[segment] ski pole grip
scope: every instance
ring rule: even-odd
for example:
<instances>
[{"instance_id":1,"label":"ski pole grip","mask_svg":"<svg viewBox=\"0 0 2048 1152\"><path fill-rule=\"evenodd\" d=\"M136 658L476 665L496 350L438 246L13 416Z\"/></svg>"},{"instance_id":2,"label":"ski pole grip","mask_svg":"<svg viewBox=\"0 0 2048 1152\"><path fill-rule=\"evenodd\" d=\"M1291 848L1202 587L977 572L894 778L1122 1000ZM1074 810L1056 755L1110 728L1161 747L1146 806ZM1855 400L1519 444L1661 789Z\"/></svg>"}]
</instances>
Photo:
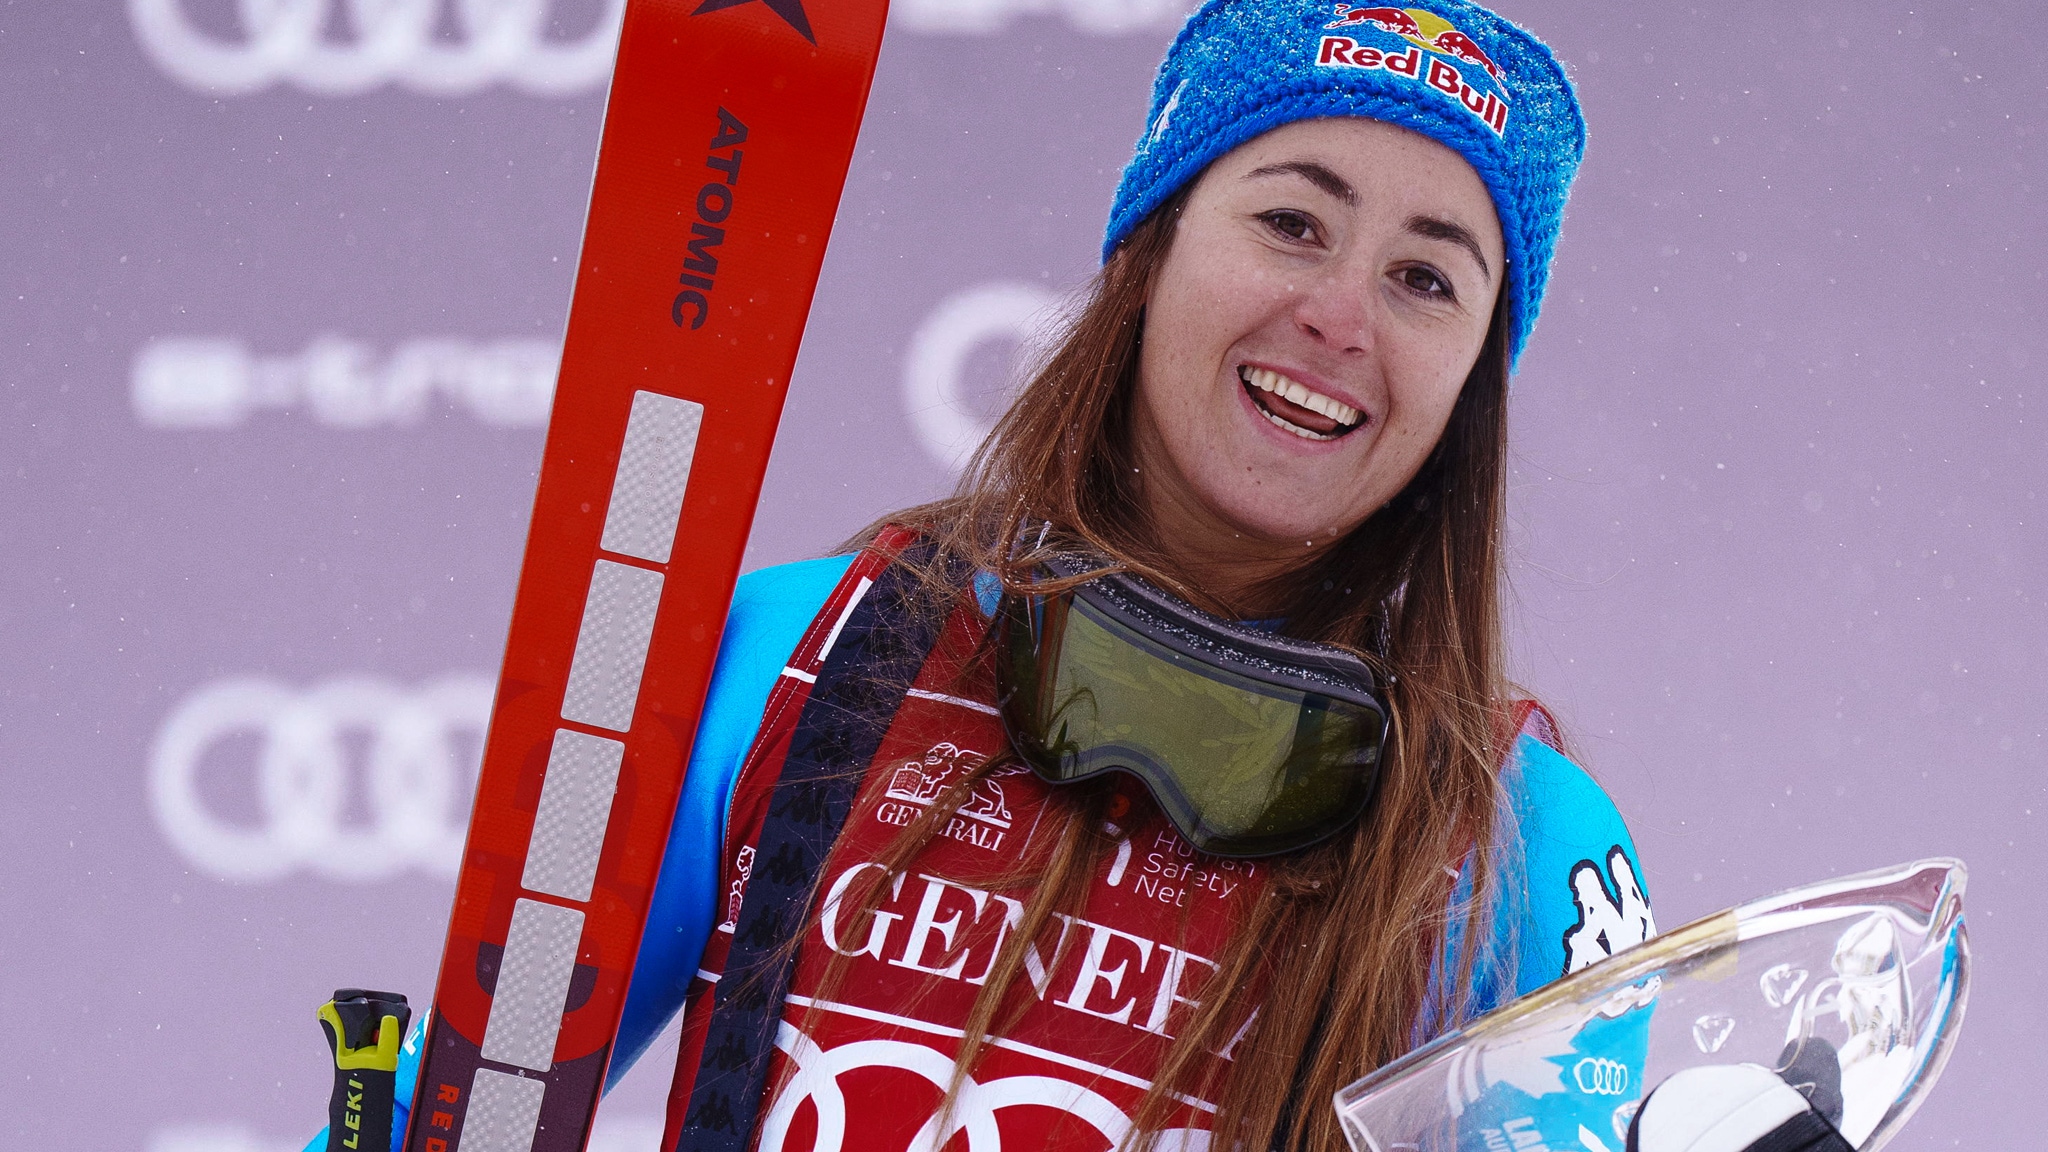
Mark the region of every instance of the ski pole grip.
<instances>
[{"instance_id":1,"label":"ski pole grip","mask_svg":"<svg viewBox=\"0 0 2048 1152\"><path fill-rule=\"evenodd\" d=\"M403 994L344 987L317 1010L333 1058L334 1080L328 1110L328 1152L386 1152L391 1146L394 1115L395 1079L401 1044L412 1013Z\"/></svg>"}]
</instances>

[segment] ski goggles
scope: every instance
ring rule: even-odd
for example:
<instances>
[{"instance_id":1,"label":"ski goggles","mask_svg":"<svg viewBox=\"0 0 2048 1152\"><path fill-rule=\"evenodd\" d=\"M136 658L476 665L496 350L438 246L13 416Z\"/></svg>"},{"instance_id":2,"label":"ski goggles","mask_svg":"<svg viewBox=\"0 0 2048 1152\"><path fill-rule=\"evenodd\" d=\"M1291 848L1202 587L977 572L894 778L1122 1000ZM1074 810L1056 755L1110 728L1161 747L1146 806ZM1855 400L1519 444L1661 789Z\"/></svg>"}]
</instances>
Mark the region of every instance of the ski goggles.
<instances>
[{"instance_id":1,"label":"ski goggles","mask_svg":"<svg viewBox=\"0 0 2048 1152\"><path fill-rule=\"evenodd\" d=\"M998 610L997 686L1001 714L1014 750L1039 777L1058 785L1120 770L1141 780L1177 829L1196 850L1221 857L1260 857L1298 850L1333 835L1360 817L1373 796L1386 726L1386 710L1374 690L1375 678L1364 661L1342 649L1283 636L1209 615L1128 574L1108 574L1054 593L1005 596ZM1061 555L1045 563L1048 574L1063 579L1081 576L1095 566Z\"/></svg>"}]
</instances>

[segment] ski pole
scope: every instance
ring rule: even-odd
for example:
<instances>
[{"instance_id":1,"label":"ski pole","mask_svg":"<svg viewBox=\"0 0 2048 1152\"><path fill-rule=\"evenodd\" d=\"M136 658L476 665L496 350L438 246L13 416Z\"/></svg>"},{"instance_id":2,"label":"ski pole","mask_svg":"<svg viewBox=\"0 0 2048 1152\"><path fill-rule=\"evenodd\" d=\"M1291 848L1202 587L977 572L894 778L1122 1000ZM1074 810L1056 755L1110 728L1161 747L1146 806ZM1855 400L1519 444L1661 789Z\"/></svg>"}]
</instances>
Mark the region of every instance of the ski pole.
<instances>
[{"instance_id":1,"label":"ski pole","mask_svg":"<svg viewBox=\"0 0 2048 1152\"><path fill-rule=\"evenodd\" d=\"M402 1040L412 1012L403 994L343 988L317 1010L334 1062L334 1081L328 1109L328 1152L387 1152L392 1143L395 1079Z\"/></svg>"}]
</instances>

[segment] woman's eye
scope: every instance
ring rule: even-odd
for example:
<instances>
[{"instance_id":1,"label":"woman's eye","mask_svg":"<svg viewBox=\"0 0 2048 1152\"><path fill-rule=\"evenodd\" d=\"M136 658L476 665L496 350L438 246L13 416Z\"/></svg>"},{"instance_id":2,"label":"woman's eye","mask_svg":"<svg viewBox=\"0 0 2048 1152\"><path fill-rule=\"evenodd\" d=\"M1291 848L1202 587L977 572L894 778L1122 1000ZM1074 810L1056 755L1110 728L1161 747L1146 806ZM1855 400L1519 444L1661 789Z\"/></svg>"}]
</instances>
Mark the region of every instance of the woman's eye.
<instances>
[{"instance_id":1,"label":"woman's eye","mask_svg":"<svg viewBox=\"0 0 2048 1152\"><path fill-rule=\"evenodd\" d=\"M1454 296L1451 286L1439 273L1427 267L1418 266L1405 269L1400 273L1401 280L1409 289L1426 295L1449 298Z\"/></svg>"},{"instance_id":2,"label":"woman's eye","mask_svg":"<svg viewBox=\"0 0 2048 1152\"><path fill-rule=\"evenodd\" d=\"M1268 227L1290 239L1298 241L1314 240L1315 227L1312 221L1300 213L1287 210L1278 210L1262 214L1260 218Z\"/></svg>"}]
</instances>

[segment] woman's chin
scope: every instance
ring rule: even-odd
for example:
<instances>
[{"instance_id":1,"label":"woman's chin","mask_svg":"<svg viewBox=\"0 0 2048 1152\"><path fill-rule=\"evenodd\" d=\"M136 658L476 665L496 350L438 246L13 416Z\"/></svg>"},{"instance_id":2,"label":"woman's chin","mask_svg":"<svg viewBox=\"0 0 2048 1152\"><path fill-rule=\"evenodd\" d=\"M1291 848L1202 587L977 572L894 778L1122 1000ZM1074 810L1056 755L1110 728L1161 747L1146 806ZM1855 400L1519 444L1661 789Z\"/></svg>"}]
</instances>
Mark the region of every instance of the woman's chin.
<instances>
[{"instance_id":1,"label":"woman's chin","mask_svg":"<svg viewBox=\"0 0 2048 1152\"><path fill-rule=\"evenodd\" d=\"M1274 556L1294 555L1336 542L1365 518L1346 510L1319 510L1277 506L1264 500L1218 502L1217 507L1243 548L1252 551L1270 551ZM1305 511L1324 514L1303 515Z\"/></svg>"},{"instance_id":2,"label":"woman's chin","mask_svg":"<svg viewBox=\"0 0 2048 1152\"><path fill-rule=\"evenodd\" d=\"M1238 536L1297 551L1339 539L1365 520L1380 501L1370 500L1359 480L1366 470L1356 458L1323 456L1312 457L1253 450L1205 476L1189 477L1203 493L1204 501Z\"/></svg>"}]
</instances>

